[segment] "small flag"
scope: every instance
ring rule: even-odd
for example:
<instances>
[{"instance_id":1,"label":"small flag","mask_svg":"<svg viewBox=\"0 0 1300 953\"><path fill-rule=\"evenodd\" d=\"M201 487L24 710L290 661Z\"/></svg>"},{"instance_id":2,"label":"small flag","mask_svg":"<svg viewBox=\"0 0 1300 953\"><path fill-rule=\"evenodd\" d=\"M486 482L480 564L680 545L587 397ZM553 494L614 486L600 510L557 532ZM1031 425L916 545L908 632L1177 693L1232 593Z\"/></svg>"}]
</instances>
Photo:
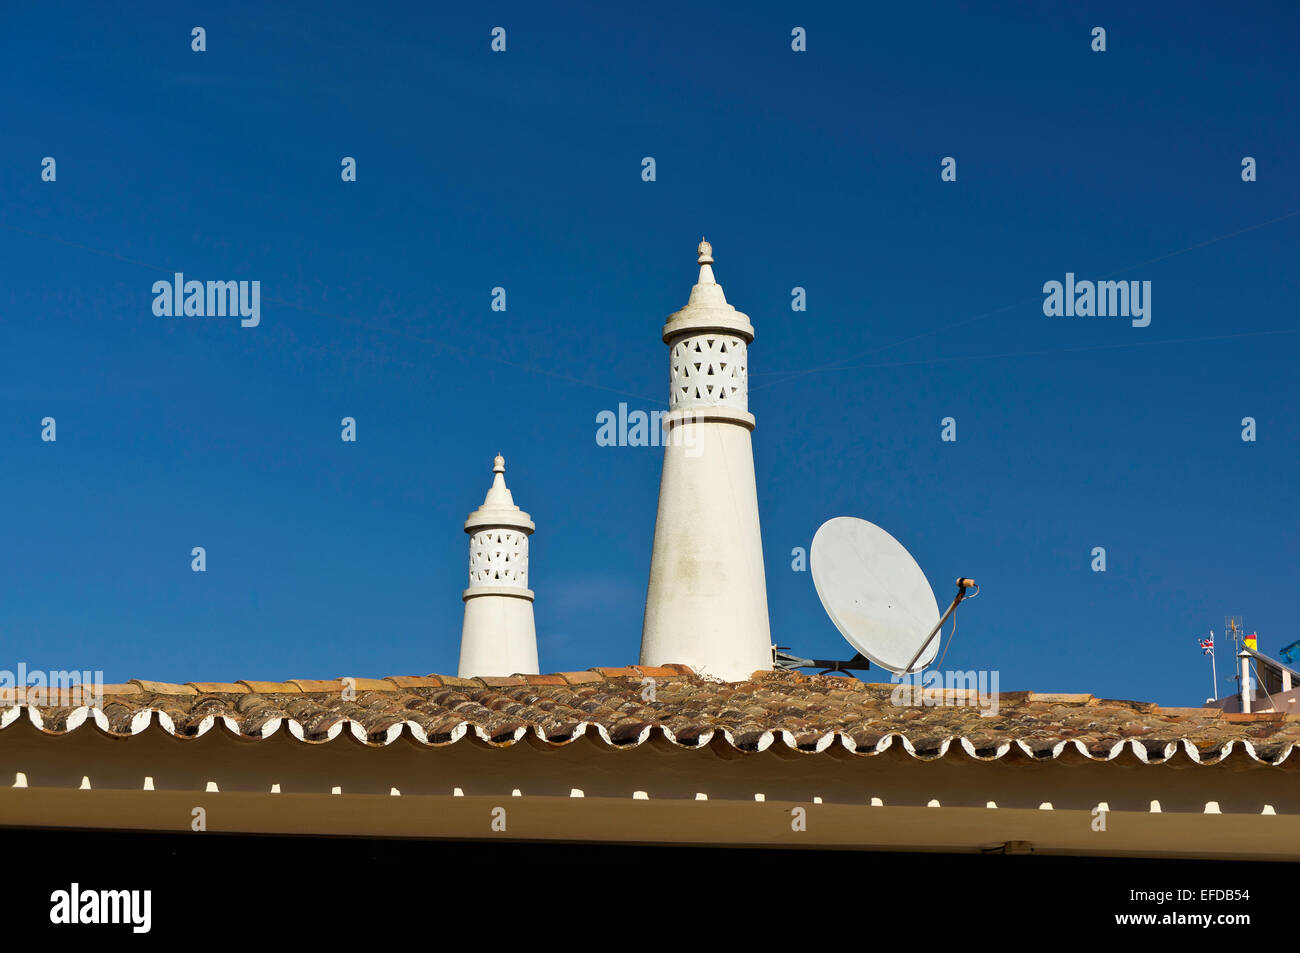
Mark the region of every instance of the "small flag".
<instances>
[{"instance_id":1,"label":"small flag","mask_svg":"<svg viewBox=\"0 0 1300 953\"><path fill-rule=\"evenodd\" d=\"M1214 643L1212 633L1209 638L1199 640L1200 647L1203 649L1203 655L1214 655Z\"/></svg>"},{"instance_id":2,"label":"small flag","mask_svg":"<svg viewBox=\"0 0 1300 953\"><path fill-rule=\"evenodd\" d=\"M1257 633L1252 633L1245 636L1244 643L1247 648L1253 651L1257 651Z\"/></svg>"}]
</instances>

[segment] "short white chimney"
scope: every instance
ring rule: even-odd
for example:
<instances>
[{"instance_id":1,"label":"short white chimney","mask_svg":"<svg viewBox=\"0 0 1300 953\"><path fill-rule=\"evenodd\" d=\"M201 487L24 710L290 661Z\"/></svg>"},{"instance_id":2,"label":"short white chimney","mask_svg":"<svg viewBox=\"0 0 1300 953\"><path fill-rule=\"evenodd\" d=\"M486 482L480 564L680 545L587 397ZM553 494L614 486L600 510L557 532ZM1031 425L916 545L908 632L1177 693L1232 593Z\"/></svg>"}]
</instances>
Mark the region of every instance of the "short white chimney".
<instances>
[{"instance_id":1,"label":"short white chimney","mask_svg":"<svg viewBox=\"0 0 1300 953\"><path fill-rule=\"evenodd\" d=\"M469 586L463 593L464 614L458 676L465 677L539 673L533 609L534 592L528 588L528 540L535 527L528 514L517 507L504 479L505 464L501 454L494 457L494 479L482 506L469 516L463 528L470 537Z\"/></svg>"},{"instance_id":2,"label":"short white chimney","mask_svg":"<svg viewBox=\"0 0 1300 953\"><path fill-rule=\"evenodd\" d=\"M670 394L666 441L640 656L641 665L688 664L702 674L730 681L748 680L755 671L772 669L773 665L751 435L756 422L747 405L748 347L755 334L747 316L729 304L714 276L711 245L702 241L698 249L699 277L684 308L669 316L661 334L670 351Z\"/></svg>"}]
</instances>

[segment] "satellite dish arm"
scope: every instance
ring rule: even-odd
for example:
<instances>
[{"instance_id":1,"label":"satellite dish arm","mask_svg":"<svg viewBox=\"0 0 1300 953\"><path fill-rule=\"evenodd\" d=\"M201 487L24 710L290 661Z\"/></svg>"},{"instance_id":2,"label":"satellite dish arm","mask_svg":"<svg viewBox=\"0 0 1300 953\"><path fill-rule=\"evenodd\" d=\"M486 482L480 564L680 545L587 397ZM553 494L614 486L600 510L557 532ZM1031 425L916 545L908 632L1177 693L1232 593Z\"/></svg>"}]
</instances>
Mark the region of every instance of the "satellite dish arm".
<instances>
[{"instance_id":1,"label":"satellite dish arm","mask_svg":"<svg viewBox=\"0 0 1300 953\"><path fill-rule=\"evenodd\" d=\"M973 579L963 577L956 580L958 591L951 604L933 628L901 674L910 674L918 660L928 647L957 606L966 596L966 590L973 588L978 595L979 588Z\"/></svg>"},{"instance_id":2,"label":"satellite dish arm","mask_svg":"<svg viewBox=\"0 0 1300 953\"><path fill-rule=\"evenodd\" d=\"M796 670L800 668L816 668L824 670L819 674L827 674L831 672L850 672L870 669L871 663L860 652L847 661L810 659L791 654L781 646L773 646L773 660L775 668L781 670Z\"/></svg>"}]
</instances>

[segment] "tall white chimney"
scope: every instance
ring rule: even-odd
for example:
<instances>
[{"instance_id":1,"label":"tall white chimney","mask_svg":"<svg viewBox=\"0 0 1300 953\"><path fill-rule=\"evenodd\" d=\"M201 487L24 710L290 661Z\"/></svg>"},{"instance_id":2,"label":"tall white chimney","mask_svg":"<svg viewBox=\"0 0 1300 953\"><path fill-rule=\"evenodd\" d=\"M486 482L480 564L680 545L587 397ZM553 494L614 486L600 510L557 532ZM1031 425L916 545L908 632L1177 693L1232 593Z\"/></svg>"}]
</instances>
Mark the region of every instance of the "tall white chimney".
<instances>
[{"instance_id":1,"label":"tall white chimney","mask_svg":"<svg viewBox=\"0 0 1300 953\"><path fill-rule=\"evenodd\" d=\"M712 272L712 247L703 240L698 248L699 278L685 307L668 317L662 336L670 351L670 399L664 460L640 656L641 665L690 664L697 672L733 682L773 667L751 437L756 420L747 410L747 349L755 334L747 317L729 305Z\"/></svg>"},{"instance_id":2,"label":"tall white chimney","mask_svg":"<svg viewBox=\"0 0 1300 953\"><path fill-rule=\"evenodd\" d=\"M529 515L516 506L504 478L504 458L498 454L494 460L494 479L482 506L471 514L463 526L470 539L469 586L463 593L464 614L458 676L464 677L539 673L533 609L534 592L528 588L528 540L535 527Z\"/></svg>"}]
</instances>

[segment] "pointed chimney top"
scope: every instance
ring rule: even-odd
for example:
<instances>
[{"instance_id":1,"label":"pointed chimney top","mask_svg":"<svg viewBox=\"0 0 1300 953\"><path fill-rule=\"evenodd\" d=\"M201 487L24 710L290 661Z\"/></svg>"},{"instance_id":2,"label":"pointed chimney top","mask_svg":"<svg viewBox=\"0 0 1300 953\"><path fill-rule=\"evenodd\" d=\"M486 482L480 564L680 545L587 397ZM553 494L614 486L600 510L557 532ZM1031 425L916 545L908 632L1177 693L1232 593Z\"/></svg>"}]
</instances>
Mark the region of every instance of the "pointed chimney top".
<instances>
[{"instance_id":1,"label":"pointed chimney top","mask_svg":"<svg viewBox=\"0 0 1300 953\"><path fill-rule=\"evenodd\" d=\"M746 341L753 341L754 330L747 316L728 304L722 288L715 278L712 267L714 260L711 244L703 238L697 247L697 259L700 269L697 283L693 286L686 306L669 316L663 329L663 338L666 344L676 336L689 332L712 330L735 333Z\"/></svg>"},{"instance_id":2,"label":"pointed chimney top","mask_svg":"<svg viewBox=\"0 0 1300 953\"><path fill-rule=\"evenodd\" d=\"M527 513L518 508L505 481L505 462L503 456L498 453L493 460L493 482L486 494L483 505L471 514L465 524L465 532L473 532L475 528L490 526L513 527L521 529L531 534L535 526Z\"/></svg>"}]
</instances>

